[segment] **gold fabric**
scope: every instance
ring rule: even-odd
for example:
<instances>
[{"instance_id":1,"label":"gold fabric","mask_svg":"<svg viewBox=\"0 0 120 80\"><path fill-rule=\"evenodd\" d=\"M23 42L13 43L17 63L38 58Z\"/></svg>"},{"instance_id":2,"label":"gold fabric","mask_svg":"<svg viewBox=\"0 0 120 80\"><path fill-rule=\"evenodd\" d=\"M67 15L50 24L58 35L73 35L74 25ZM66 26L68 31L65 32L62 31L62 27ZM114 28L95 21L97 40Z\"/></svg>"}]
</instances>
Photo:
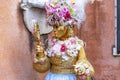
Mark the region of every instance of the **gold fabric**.
<instances>
[{"instance_id":1,"label":"gold fabric","mask_svg":"<svg viewBox=\"0 0 120 80\"><path fill-rule=\"evenodd\" d=\"M74 66L72 65L78 64L76 63L82 60L85 60L87 63L88 61L85 54L84 48L82 47L79 52L78 54L79 55L75 57L71 57L69 60L65 61L64 60L63 62L61 57L49 57L49 61L48 59L46 63L41 65L39 64L34 64L34 68L39 72L44 72L48 70L49 68L51 72L59 74L71 74L75 73L74 68ZM90 74L92 75L90 76L93 76L94 72ZM94 68L92 66L91 64L91 68ZM51 62L51 66L50 68L50 64Z\"/></svg>"},{"instance_id":2,"label":"gold fabric","mask_svg":"<svg viewBox=\"0 0 120 80\"><path fill-rule=\"evenodd\" d=\"M77 59L77 57L71 58L67 61L62 61L62 58L60 57L51 57L50 59L51 65L52 63L51 70L50 71L54 73L65 74L67 74L74 73L74 69L73 65L76 63Z\"/></svg>"},{"instance_id":3,"label":"gold fabric","mask_svg":"<svg viewBox=\"0 0 120 80\"><path fill-rule=\"evenodd\" d=\"M84 48L82 47L79 52L78 56L76 57L72 57L67 61L62 61L62 58L60 57L50 57L50 62L52 65L50 71L54 73L65 74L75 73L74 68L73 64L74 66L76 63L77 62L80 60L87 60L85 53Z\"/></svg>"},{"instance_id":4,"label":"gold fabric","mask_svg":"<svg viewBox=\"0 0 120 80\"><path fill-rule=\"evenodd\" d=\"M87 60L84 49L82 46L81 48L78 55L78 61L81 60Z\"/></svg>"}]
</instances>

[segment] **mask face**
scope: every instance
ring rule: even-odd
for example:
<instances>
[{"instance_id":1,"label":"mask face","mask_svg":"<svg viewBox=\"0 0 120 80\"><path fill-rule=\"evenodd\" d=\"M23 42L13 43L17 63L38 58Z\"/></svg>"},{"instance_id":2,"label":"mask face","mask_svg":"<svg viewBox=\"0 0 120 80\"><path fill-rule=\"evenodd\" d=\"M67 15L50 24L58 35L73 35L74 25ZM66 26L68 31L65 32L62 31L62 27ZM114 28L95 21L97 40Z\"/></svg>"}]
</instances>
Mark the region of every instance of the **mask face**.
<instances>
[{"instance_id":1,"label":"mask face","mask_svg":"<svg viewBox=\"0 0 120 80\"><path fill-rule=\"evenodd\" d=\"M61 26L57 26L59 27L54 27L54 33L55 37L60 38L62 38L66 36L67 34L67 27Z\"/></svg>"}]
</instances>

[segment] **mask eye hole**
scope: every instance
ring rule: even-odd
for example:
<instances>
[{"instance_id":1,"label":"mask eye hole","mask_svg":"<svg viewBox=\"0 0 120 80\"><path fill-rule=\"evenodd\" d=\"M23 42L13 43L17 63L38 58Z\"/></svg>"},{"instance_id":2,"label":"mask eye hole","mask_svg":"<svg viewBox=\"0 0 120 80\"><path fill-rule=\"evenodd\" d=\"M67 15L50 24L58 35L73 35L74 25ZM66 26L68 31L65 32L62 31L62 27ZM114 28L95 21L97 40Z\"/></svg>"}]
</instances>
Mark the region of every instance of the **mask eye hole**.
<instances>
[{"instance_id":1,"label":"mask eye hole","mask_svg":"<svg viewBox=\"0 0 120 80\"><path fill-rule=\"evenodd\" d=\"M52 27L55 29L56 29L59 27L57 26Z\"/></svg>"}]
</instances>

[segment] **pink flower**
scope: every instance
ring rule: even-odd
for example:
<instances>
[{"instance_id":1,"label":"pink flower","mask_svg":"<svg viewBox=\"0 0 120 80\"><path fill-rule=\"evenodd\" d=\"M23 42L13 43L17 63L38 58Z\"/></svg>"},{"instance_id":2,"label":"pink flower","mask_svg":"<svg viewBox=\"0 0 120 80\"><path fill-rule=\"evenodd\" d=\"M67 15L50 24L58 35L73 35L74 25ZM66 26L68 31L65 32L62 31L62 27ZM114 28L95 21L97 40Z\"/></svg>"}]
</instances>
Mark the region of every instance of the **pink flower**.
<instances>
[{"instance_id":1,"label":"pink flower","mask_svg":"<svg viewBox=\"0 0 120 80\"><path fill-rule=\"evenodd\" d=\"M76 43L75 39L72 39L70 40L71 44L76 44Z\"/></svg>"},{"instance_id":2,"label":"pink flower","mask_svg":"<svg viewBox=\"0 0 120 80\"><path fill-rule=\"evenodd\" d=\"M65 19L70 19L71 17L70 13L68 12L66 12L65 17Z\"/></svg>"},{"instance_id":3,"label":"pink flower","mask_svg":"<svg viewBox=\"0 0 120 80\"><path fill-rule=\"evenodd\" d=\"M53 8L47 10L47 15L52 14L56 12L56 9L51 9Z\"/></svg>"},{"instance_id":4,"label":"pink flower","mask_svg":"<svg viewBox=\"0 0 120 80\"><path fill-rule=\"evenodd\" d=\"M53 46L55 45L55 42L53 40L49 40L48 43L48 45Z\"/></svg>"},{"instance_id":5,"label":"pink flower","mask_svg":"<svg viewBox=\"0 0 120 80\"><path fill-rule=\"evenodd\" d=\"M33 61L35 63L37 63L37 61L35 57Z\"/></svg>"},{"instance_id":6,"label":"pink flower","mask_svg":"<svg viewBox=\"0 0 120 80\"><path fill-rule=\"evenodd\" d=\"M60 18L64 17L63 16L63 12L62 11L60 12L56 15Z\"/></svg>"},{"instance_id":7,"label":"pink flower","mask_svg":"<svg viewBox=\"0 0 120 80\"><path fill-rule=\"evenodd\" d=\"M52 52L52 56L55 57L56 55L53 50Z\"/></svg>"},{"instance_id":8,"label":"pink flower","mask_svg":"<svg viewBox=\"0 0 120 80\"><path fill-rule=\"evenodd\" d=\"M81 80L85 80L86 78L87 77L83 75L82 77L81 75Z\"/></svg>"},{"instance_id":9,"label":"pink flower","mask_svg":"<svg viewBox=\"0 0 120 80\"><path fill-rule=\"evenodd\" d=\"M68 12L68 8L64 7L63 7L62 11L65 13Z\"/></svg>"},{"instance_id":10,"label":"pink flower","mask_svg":"<svg viewBox=\"0 0 120 80\"><path fill-rule=\"evenodd\" d=\"M56 12L56 7L54 10L54 8L49 5L51 4L47 4L45 3L46 14L48 15L52 14Z\"/></svg>"},{"instance_id":11,"label":"pink flower","mask_svg":"<svg viewBox=\"0 0 120 80\"><path fill-rule=\"evenodd\" d=\"M68 49L67 48L64 43L63 45L62 43L60 51L63 52L64 52Z\"/></svg>"},{"instance_id":12,"label":"pink flower","mask_svg":"<svg viewBox=\"0 0 120 80\"><path fill-rule=\"evenodd\" d=\"M57 3L54 7L54 9L56 9L60 7Z\"/></svg>"},{"instance_id":13,"label":"pink flower","mask_svg":"<svg viewBox=\"0 0 120 80\"><path fill-rule=\"evenodd\" d=\"M32 30L31 33L34 34L34 30Z\"/></svg>"},{"instance_id":14,"label":"pink flower","mask_svg":"<svg viewBox=\"0 0 120 80\"><path fill-rule=\"evenodd\" d=\"M86 71L86 75L89 76L90 74L90 72L88 68Z\"/></svg>"}]
</instances>

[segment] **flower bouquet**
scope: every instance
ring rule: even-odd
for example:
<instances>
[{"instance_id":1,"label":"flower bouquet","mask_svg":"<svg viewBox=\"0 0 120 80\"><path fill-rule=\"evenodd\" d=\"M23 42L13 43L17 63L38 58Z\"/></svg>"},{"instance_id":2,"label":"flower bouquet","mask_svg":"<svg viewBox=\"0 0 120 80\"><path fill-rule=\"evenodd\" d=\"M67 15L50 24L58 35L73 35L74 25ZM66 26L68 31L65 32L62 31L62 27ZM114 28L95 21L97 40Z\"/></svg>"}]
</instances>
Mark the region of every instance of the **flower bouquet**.
<instances>
[{"instance_id":1,"label":"flower bouquet","mask_svg":"<svg viewBox=\"0 0 120 80\"><path fill-rule=\"evenodd\" d=\"M75 66L75 71L78 76L79 76L80 80L88 80L88 78L92 77L94 74L94 70L92 66L87 60L82 60L84 61L79 61Z\"/></svg>"},{"instance_id":2,"label":"flower bouquet","mask_svg":"<svg viewBox=\"0 0 120 80\"><path fill-rule=\"evenodd\" d=\"M77 3L73 2L69 3L69 2L65 0L61 0L59 1L58 1L50 3L47 4L46 2L45 7L47 15L47 21L48 25L53 26L58 26L63 25L61 26L73 25L71 26L75 25L75 26L79 25L79 19L80 21L79 16L80 13L77 13L77 11L75 7L75 4Z\"/></svg>"}]
</instances>

